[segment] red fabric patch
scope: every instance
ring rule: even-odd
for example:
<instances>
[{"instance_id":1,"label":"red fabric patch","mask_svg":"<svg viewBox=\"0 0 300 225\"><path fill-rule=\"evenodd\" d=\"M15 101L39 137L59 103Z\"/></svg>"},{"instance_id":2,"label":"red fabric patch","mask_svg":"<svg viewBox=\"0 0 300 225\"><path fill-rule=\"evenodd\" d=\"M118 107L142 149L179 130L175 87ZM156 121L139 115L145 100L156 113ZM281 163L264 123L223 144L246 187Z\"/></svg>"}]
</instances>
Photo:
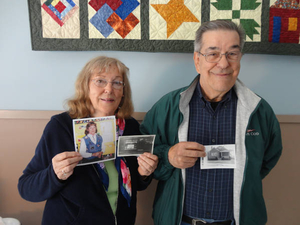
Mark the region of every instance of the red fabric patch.
<instances>
[{"instance_id":1,"label":"red fabric patch","mask_svg":"<svg viewBox=\"0 0 300 225\"><path fill-rule=\"evenodd\" d=\"M66 7L60 0L56 5L55 8L61 13Z\"/></svg>"},{"instance_id":2,"label":"red fabric patch","mask_svg":"<svg viewBox=\"0 0 300 225\"><path fill-rule=\"evenodd\" d=\"M43 4L42 7L57 23L61 26L63 26L64 23L49 9L47 5Z\"/></svg>"},{"instance_id":3,"label":"red fabric patch","mask_svg":"<svg viewBox=\"0 0 300 225\"><path fill-rule=\"evenodd\" d=\"M111 25L118 34L124 38L126 37L128 33L130 33L135 26L139 23L139 21L131 12L128 16L124 21L115 13L114 13L107 19L107 23Z\"/></svg>"},{"instance_id":4,"label":"red fabric patch","mask_svg":"<svg viewBox=\"0 0 300 225\"><path fill-rule=\"evenodd\" d=\"M114 11L118 9L118 8L122 3L122 1L120 0L91 0L90 2L89 0L89 5L97 11L102 7L105 3L110 6L110 8Z\"/></svg>"},{"instance_id":5,"label":"red fabric patch","mask_svg":"<svg viewBox=\"0 0 300 225\"><path fill-rule=\"evenodd\" d=\"M300 27L300 10L289 9L271 8L270 7L269 27L269 42L272 42L273 26L273 17L281 17L280 40L279 38L279 43L299 43ZM297 30L293 31L289 31L289 18L298 18Z\"/></svg>"}]
</instances>

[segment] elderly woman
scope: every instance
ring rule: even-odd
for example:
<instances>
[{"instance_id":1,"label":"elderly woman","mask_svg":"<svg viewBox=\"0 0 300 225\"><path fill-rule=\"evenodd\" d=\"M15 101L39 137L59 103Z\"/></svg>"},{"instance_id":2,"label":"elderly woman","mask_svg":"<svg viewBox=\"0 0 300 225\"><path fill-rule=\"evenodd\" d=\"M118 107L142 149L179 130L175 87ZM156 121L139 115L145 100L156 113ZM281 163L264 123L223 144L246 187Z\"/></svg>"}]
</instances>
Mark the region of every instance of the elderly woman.
<instances>
[{"instance_id":1,"label":"elderly woman","mask_svg":"<svg viewBox=\"0 0 300 225\"><path fill-rule=\"evenodd\" d=\"M139 123L131 117L133 110L130 85L128 78L128 68L115 58L98 57L88 62L78 76L76 83L76 93L74 98L68 101L69 111L52 117L45 129L36 149L35 154L19 179L18 188L21 196L28 201L37 202L47 200L44 211L42 224L60 225L71 224L77 224L134 225L136 215L136 201L137 191L145 189L151 181L151 175L157 166L158 160L156 156L146 152L138 157L132 157L116 158L116 160L75 167L83 157L75 150L73 139L72 119L92 117L116 116L117 136L126 135L139 135Z\"/></svg>"}]
</instances>

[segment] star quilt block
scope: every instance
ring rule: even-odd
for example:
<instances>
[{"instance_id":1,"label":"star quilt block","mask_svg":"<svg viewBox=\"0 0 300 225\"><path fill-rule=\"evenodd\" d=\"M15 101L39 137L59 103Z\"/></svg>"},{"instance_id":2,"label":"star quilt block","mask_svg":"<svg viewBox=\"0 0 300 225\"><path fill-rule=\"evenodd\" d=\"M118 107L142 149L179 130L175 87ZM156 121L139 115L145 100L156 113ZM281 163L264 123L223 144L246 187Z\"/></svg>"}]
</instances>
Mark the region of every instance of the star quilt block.
<instances>
[{"instance_id":1,"label":"star quilt block","mask_svg":"<svg viewBox=\"0 0 300 225\"><path fill-rule=\"evenodd\" d=\"M201 23L201 5L202 1L196 0L172 0L168 1L162 0L149 0L149 35L151 40L193 40L195 36L195 33Z\"/></svg>"}]
</instances>

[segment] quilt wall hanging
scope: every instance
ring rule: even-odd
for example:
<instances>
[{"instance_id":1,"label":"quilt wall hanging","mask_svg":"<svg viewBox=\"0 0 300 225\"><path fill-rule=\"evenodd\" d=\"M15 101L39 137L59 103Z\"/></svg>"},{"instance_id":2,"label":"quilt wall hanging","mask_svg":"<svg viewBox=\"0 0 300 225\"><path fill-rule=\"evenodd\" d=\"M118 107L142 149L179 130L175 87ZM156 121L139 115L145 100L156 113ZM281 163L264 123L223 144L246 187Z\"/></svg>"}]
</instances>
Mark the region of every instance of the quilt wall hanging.
<instances>
[{"instance_id":1,"label":"quilt wall hanging","mask_svg":"<svg viewBox=\"0 0 300 225\"><path fill-rule=\"evenodd\" d=\"M246 32L245 53L300 55L300 0L28 0L32 46L32 50L57 51L74 51L99 50L140 51L147 52L193 52L193 42L196 30L203 22L218 19L227 19L242 25Z\"/></svg>"}]
</instances>

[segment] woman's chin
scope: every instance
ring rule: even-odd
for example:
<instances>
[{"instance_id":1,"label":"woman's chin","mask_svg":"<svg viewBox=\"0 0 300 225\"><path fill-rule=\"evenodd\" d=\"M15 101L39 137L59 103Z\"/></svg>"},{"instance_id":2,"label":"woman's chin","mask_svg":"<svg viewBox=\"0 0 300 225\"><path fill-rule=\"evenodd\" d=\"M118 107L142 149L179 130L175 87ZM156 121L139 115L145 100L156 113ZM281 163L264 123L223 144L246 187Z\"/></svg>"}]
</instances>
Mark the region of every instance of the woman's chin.
<instances>
[{"instance_id":1,"label":"woman's chin","mask_svg":"<svg viewBox=\"0 0 300 225\"><path fill-rule=\"evenodd\" d=\"M107 111L95 112L93 115L93 117L104 117L111 116L115 115L115 111L117 110L112 110L114 111Z\"/></svg>"}]
</instances>

